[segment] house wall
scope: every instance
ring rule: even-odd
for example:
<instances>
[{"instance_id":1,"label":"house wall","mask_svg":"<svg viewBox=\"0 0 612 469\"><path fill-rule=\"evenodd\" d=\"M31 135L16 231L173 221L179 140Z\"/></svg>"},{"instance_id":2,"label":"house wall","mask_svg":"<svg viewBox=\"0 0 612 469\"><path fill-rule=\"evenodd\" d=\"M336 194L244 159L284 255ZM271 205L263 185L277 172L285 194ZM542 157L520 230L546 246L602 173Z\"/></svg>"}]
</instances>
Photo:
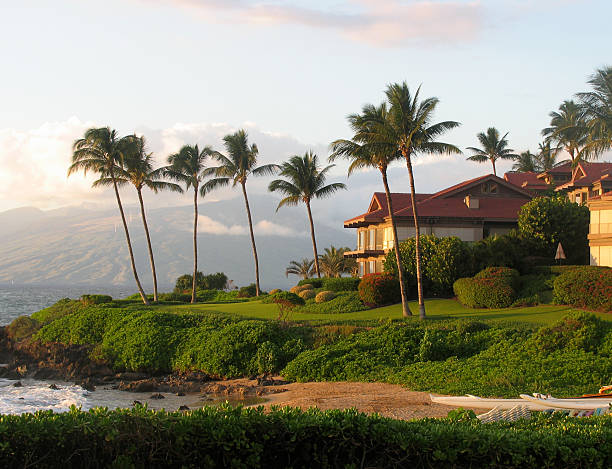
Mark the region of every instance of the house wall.
<instances>
[{"instance_id":1,"label":"house wall","mask_svg":"<svg viewBox=\"0 0 612 469\"><path fill-rule=\"evenodd\" d=\"M589 204L590 214L589 238L590 252L590 265L607 266L612 267L612 199L610 200L602 200L594 201Z\"/></svg>"}]
</instances>

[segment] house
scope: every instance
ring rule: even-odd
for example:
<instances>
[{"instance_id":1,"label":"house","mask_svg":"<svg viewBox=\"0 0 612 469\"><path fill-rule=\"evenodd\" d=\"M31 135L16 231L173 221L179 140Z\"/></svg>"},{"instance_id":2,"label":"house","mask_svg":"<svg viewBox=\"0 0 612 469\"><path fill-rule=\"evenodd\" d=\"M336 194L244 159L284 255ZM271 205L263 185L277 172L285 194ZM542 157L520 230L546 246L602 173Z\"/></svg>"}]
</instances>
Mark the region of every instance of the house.
<instances>
[{"instance_id":1,"label":"house","mask_svg":"<svg viewBox=\"0 0 612 469\"><path fill-rule=\"evenodd\" d=\"M495 234L504 235L517 226L518 212L520 207L532 199L533 193L491 174L463 182L433 194L416 194L416 202L421 234L427 235L432 234L440 237L449 236L456 236L464 241L473 242ZM357 258L360 275L382 272L384 256L393 246L393 235L385 192L375 192L367 211L344 222L344 228L357 228L357 250L344 253L346 257ZM400 242L415 235L412 207L412 199L410 193L393 193L391 195L397 226L398 237Z\"/></svg>"},{"instance_id":2,"label":"house","mask_svg":"<svg viewBox=\"0 0 612 469\"><path fill-rule=\"evenodd\" d=\"M504 180L514 185L530 192L536 195L540 195L549 191L551 187L544 179L539 177L541 173L531 172L516 172L508 172L504 174Z\"/></svg>"},{"instance_id":3,"label":"house","mask_svg":"<svg viewBox=\"0 0 612 469\"><path fill-rule=\"evenodd\" d=\"M601 195L594 196L590 198L587 204L590 211L590 223L588 236L590 249L590 265L607 266L612 267L612 191Z\"/></svg>"},{"instance_id":4,"label":"house","mask_svg":"<svg viewBox=\"0 0 612 469\"><path fill-rule=\"evenodd\" d=\"M571 179L566 183L556 187L554 191L565 191L572 202L582 204L586 204L591 198L599 196L604 193L612 190L612 163L604 162L579 162L573 171Z\"/></svg>"},{"instance_id":5,"label":"house","mask_svg":"<svg viewBox=\"0 0 612 469\"><path fill-rule=\"evenodd\" d=\"M572 177L572 165L569 161L554 167L549 170L544 171L537 174L537 178L544 182L547 185L556 187L569 181Z\"/></svg>"}]
</instances>

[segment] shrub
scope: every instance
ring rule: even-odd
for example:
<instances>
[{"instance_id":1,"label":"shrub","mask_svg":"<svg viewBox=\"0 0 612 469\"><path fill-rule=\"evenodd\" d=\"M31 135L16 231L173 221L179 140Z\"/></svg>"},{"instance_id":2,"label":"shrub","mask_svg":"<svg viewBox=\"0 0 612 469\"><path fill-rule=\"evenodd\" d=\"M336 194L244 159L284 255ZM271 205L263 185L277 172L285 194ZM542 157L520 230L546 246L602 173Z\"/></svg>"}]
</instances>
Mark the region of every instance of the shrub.
<instances>
[{"instance_id":1,"label":"shrub","mask_svg":"<svg viewBox=\"0 0 612 469\"><path fill-rule=\"evenodd\" d=\"M305 303L304 299L296 294L292 292L280 292L269 296L270 301L277 304L279 311L278 320L286 320L287 317L290 311L294 309L295 307L304 305Z\"/></svg>"},{"instance_id":2,"label":"shrub","mask_svg":"<svg viewBox=\"0 0 612 469\"><path fill-rule=\"evenodd\" d=\"M514 300L516 294L509 282L502 278L463 278L457 280L453 286L454 292L458 299L463 305L474 308L505 308L511 306Z\"/></svg>"},{"instance_id":3,"label":"shrub","mask_svg":"<svg viewBox=\"0 0 612 469\"><path fill-rule=\"evenodd\" d=\"M341 292L333 299L323 303L316 303L316 297L314 302L302 307L297 311L302 312L329 314L349 313L368 309L359 298L359 292Z\"/></svg>"},{"instance_id":4,"label":"shrub","mask_svg":"<svg viewBox=\"0 0 612 469\"><path fill-rule=\"evenodd\" d=\"M538 350L547 353L563 350L583 350L591 352L597 352L603 342L606 335L612 331L612 326L609 322L601 320L593 314L581 312L571 313L552 325L540 329L534 335L532 340Z\"/></svg>"},{"instance_id":5,"label":"shrub","mask_svg":"<svg viewBox=\"0 0 612 469\"><path fill-rule=\"evenodd\" d=\"M278 289L273 289L269 291L269 295L271 295L282 292L284 290Z\"/></svg>"},{"instance_id":6,"label":"shrub","mask_svg":"<svg viewBox=\"0 0 612 469\"><path fill-rule=\"evenodd\" d=\"M307 284L313 285L314 288L321 288L323 285L323 279L319 278L311 278L307 279L304 279L299 281L297 285L298 286L308 285Z\"/></svg>"},{"instance_id":7,"label":"shrub","mask_svg":"<svg viewBox=\"0 0 612 469\"><path fill-rule=\"evenodd\" d=\"M81 296L81 302L86 306L101 304L108 303L112 302L112 297L108 295L94 294L87 294Z\"/></svg>"},{"instance_id":8,"label":"shrub","mask_svg":"<svg viewBox=\"0 0 612 469\"><path fill-rule=\"evenodd\" d=\"M588 266L584 266L579 268L567 269L554 280L554 301L559 304L566 304L579 307L606 312L612 312L612 269L600 268Z\"/></svg>"},{"instance_id":9,"label":"shrub","mask_svg":"<svg viewBox=\"0 0 612 469\"><path fill-rule=\"evenodd\" d=\"M288 291L292 293L298 294L303 291L308 290L313 290L314 288L313 284L306 284L302 285L297 285L293 287Z\"/></svg>"},{"instance_id":10,"label":"shrub","mask_svg":"<svg viewBox=\"0 0 612 469\"><path fill-rule=\"evenodd\" d=\"M316 295L315 300L316 303L324 303L329 301L335 298L336 297L336 293L332 291L321 291Z\"/></svg>"},{"instance_id":11,"label":"shrub","mask_svg":"<svg viewBox=\"0 0 612 469\"><path fill-rule=\"evenodd\" d=\"M198 271L196 274L196 290L222 290L226 287L228 279L224 273L220 272L213 274L204 275L203 273ZM175 285L174 292L179 293L193 290L193 276L188 273L177 278Z\"/></svg>"},{"instance_id":12,"label":"shrub","mask_svg":"<svg viewBox=\"0 0 612 469\"><path fill-rule=\"evenodd\" d=\"M479 241L468 245L470 251L471 263L470 274L478 272L488 267L495 266L501 266L513 268L523 272L527 272L533 268L533 263L529 256L533 251L532 242L519 235L515 230L508 234L500 236L498 235L489 236Z\"/></svg>"},{"instance_id":13,"label":"shrub","mask_svg":"<svg viewBox=\"0 0 612 469\"><path fill-rule=\"evenodd\" d=\"M313 289L307 289L299 292L298 294L302 299L307 300L314 298L315 298L316 294Z\"/></svg>"},{"instance_id":14,"label":"shrub","mask_svg":"<svg viewBox=\"0 0 612 469\"><path fill-rule=\"evenodd\" d=\"M366 306L375 307L399 302L401 298L399 284L398 280L393 276L389 274L366 274L361 280L359 284L359 296L361 300Z\"/></svg>"},{"instance_id":15,"label":"shrub","mask_svg":"<svg viewBox=\"0 0 612 469\"><path fill-rule=\"evenodd\" d=\"M437 237L433 235L424 235L420 237L421 251L421 265L423 276L423 287L428 295L451 296L453 282L460 277L472 274L470 252L467 244L456 237ZM411 238L399 244L402 263L406 273L405 280L407 287L412 291L416 291L416 273L415 240ZM390 250L387 254L384 263L385 272L397 275L397 264L394 250Z\"/></svg>"},{"instance_id":16,"label":"shrub","mask_svg":"<svg viewBox=\"0 0 612 469\"><path fill-rule=\"evenodd\" d=\"M338 277L336 278L326 278L322 279L322 287L326 290L339 292L342 291L357 291L359 285L360 279L357 277Z\"/></svg>"},{"instance_id":17,"label":"shrub","mask_svg":"<svg viewBox=\"0 0 612 469\"><path fill-rule=\"evenodd\" d=\"M173 292L169 293L163 293L158 296L161 301L170 301L187 303L191 301L191 293L186 293Z\"/></svg>"},{"instance_id":18,"label":"shrub","mask_svg":"<svg viewBox=\"0 0 612 469\"><path fill-rule=\"evenodd\" d=\"M19 341L23 339L31 336L39 330L41 326L36 320L29 316L20 316L13 320L7 327L7 333L10 338L15 341Z\"/></svg>"},{"instance_id":19,"label":"shrub","mask_svg":"<svg viewBox=\"0 0 612 469\"><path fill-rule=\"evenodd\" d=\"M238 298L248 298L256 296L256 286L253 282L252 284L242 287L238 290Z\"/></svg>"},{"instance_id":20,"label":"shrub","mask_svg":"<svg viewBox=\"0 0 612 469\"><path fill-rule=\"evenodd\" d=\"M506 267L492 266L494 267L489 267L477 273L473 278L481 278L502 279L510 285L514 289L518 289L519 285L519 280L520 276L518 271L514 269Z\"/></svg>"},{"instance_id":21,"label":"shrub","mask_svg":"<svg viewBox=\"0 0 612 469\"><path fill-rule=\"evenodd\" d=\"M79 310L85 306L78 300L73 300L68 298L60 299L60 300L53 305L49 307L36 312L30 316L43 326L55 320Z\"/></svg>"}]
</instances>

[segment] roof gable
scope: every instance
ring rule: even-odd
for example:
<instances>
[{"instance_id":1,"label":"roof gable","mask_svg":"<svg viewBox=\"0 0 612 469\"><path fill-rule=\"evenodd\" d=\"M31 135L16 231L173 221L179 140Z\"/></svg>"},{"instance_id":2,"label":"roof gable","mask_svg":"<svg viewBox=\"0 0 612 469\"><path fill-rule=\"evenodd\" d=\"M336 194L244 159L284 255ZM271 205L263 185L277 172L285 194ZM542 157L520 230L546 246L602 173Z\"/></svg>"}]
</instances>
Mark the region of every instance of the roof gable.
<instances>
[{"instance_id":1,"label":"roof gable","mask_svg":"<svg viewBox=\"0 0 612 469\"><path fill-rule=\"evenodd\" d=\"M503 186L520 195L526 197L531 198L532 194L525 190L492 174L483 176L466 181L463 182L440 191L432 195L429 199L444 198L452 197L465 190L487 181L492 181Z\"/></svg>"}]
</instances>

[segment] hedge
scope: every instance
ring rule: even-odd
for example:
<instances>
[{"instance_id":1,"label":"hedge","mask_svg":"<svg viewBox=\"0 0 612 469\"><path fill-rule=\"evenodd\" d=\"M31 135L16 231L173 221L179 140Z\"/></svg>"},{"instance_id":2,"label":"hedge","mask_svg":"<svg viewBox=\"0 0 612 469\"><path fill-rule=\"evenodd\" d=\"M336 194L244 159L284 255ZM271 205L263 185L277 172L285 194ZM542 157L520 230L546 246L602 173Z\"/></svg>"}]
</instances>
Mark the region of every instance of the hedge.
<instances>
[{"instance_id":1,"label":"hedge","mask_svg":"<svg viewBox=\"0 0 612 469\"><path fill-rule=\"evenodd\" d=\"M375 307L396 303L401 301L401 297L398 279L390 274L381 274L375 273L364 275L359 284L359 296L361 300L366 306Z\"/></svg>"},{"instance_id":2,"label":"hedge","mask_svg":"<svg viewBox=\"0 0 612 469\"><path fill-rule=\"evenodd\" d=\"M357 291L360 280L360 278L356 277L340 277L336 278L322 278L322 287L326 290L339 292L342 291Z\"/></svg>"},{"instance_id":3,"label":"hedge","mask_svg":"<svg viewBox=\"0 0 612 469\"><path fill-rule=\"evenodd\" d=\"M211 407L180 413L154 412L141 407L127 410L94 409L86 413L76 409L60 414L50 412L0 417L0 465L7 468L23 467L26 462L38 468L167 467L278 467L310 468L385 467L447 468L574 467L605 468L612 464L612 419L606 416L579 419L540 414L529 420L483 424L477 420L455 421L451 419L402 421L360 413L355 410L326 411L284 408L265 413L263 409L224 408Z\"/></svg>"},{"instance_id":4,"label":"hedge","mask_svg":"<svg viewBox=\"0 0 612 469\"><path fill-rule=\"evenodd\" d=\"M298 286L302 286L308 284L312 285L314 289L315 288L321 288L323 285L323 279L319 278L311 278L307 279L304 279L299 281L297 285Z\"/></svg>"},{"instance_id":5,"label":"hedge","mask_svg":"<svg viewBox=\"0 0 612 469\"><path fill-rule=\"evenodd\" d=\"M112 297L108 295L96 294L85 294L81 296L81 301L85 306L94 305L108 303L112 302Z\"/></svg>"},{"instance_id":6,"label":"hedge","mask_svg":"<svg viewBox=\"0 0 612 469\"><path fill-rule=\"evenodd\" d=\"M462 278L457 280L453 285L453 290L458 299L463 305L474 308L504 308L512 305L516 297L516 288L519 282L519 276L516 270L503 267L493 267L482 270L472 278Z\"/></svg>"},{"instance_id":7,"label":"hedge","mask_svg":"<svg viewBox=\"0 0 612 469\"><path fill-rule=\"evenodd\" d=\"M337 296L335 292L331 291L321 291L316 295L315 300L316 303L324 303L334 299Z\"/></svg>"},{"instance_id":8,"label":"hedge","mask_svg":"<svg viewBox=\"0 0 612 469\"><path fill-rule=\"evenodd\" d=\"M566 304L578 307L607 312L612 312L612 269L585 266L579 268L569 269L562 272L554 281L554 301L559 304Z\"/></svg>"}]
</instances>

